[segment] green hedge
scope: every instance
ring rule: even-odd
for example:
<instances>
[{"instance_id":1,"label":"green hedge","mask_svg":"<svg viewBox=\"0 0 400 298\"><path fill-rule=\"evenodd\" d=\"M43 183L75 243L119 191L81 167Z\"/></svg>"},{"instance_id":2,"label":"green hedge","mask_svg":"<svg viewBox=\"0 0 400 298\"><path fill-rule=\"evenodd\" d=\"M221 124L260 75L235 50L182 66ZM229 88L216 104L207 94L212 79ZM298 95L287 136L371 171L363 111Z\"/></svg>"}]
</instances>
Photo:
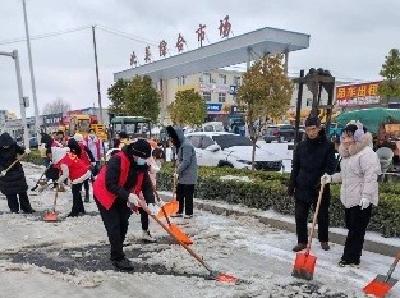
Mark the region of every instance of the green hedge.
<instances>
[{"instance_id":1,"label":"green hedge","mask_svg":"<svg viewBox=\"0 0 400 298\"><path fill-rule=\"evenodd\" d=\"M287 195L287 184L288 176L277 173L221 168L199 167L199 179L195 195L196 197L207 200L225 201L234 204L242 204L249 207L258 208L262 210L273 210L285 215L294 215L294 200ZM380 184L380 200L378 208L373 208L373 215L368 229L374 231L381 233L383 237L400 237L400 184L391 184ZM344 209L340 201L339 196L340 190L338 185L331 186L332 198L330 212L331 215L330 220L332 227L344 227ZM159 174L157 183L160 190L169 191L172 189L172 176L173 170L168 163ZM250 183L231 181L221 181L219 176L230 175L247 176L254 181Z\"/></svg>"},{"instance_id":2,"label":"green hedge","mask_svg":"<svg viewBox=\"0 0 400 298\"><path fill-rule=\"evenodd\" d=\"M42 165L44 164L43 159L41 156L40 151L36 150L32 150L30 153L25 155L22 160L28 162L30 162L36 165Z\"/></svg>"}]
</instances>

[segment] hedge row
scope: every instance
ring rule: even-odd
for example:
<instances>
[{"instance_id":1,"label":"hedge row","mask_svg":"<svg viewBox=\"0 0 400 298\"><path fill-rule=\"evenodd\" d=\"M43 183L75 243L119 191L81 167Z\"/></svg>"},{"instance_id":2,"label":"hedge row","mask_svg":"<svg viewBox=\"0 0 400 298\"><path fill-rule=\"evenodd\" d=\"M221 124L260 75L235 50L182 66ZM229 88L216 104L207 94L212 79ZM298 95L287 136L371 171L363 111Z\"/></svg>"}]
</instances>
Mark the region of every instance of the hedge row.
<instances>
[{"instance_id":1,"label":"hedge row","mask_svg":"<svg viewBox=\"0 0 400 298\"><path fill-rule=\"evenodd\" d=\"M273 210L285 215L294 215L294 200L287 193L287 176L274 173L228 169L223 169L204 167L200 167L199 172L199 179L195 195L196 197L207 200L225 201L232 204L239 204L264 210ZM368 229L374 231L379 232L384 237L400 237L400 184L380 184L380 200L378 208L374 208L373 215ZM330 210L330 226L335 227L344 227L344 209L339 198L339 185L331 186L332 198ZM168 165L159 173L158 182L158 186L160 190L169 191L172 189L172 168ZM245 175L254 180L250 183L233 181L221 181L219 177L225 175Z\"/></svg>"}]
</instances>

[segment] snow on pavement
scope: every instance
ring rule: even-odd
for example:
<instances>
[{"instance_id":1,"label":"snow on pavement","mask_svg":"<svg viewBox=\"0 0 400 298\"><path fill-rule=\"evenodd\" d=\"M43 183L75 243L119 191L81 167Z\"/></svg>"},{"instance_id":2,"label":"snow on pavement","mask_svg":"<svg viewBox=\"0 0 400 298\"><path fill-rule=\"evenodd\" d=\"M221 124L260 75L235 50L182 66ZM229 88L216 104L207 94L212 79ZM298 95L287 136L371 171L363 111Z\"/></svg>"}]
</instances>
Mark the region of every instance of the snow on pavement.
<instances>
[{"instance_id":1,"label":"snow on pavement","mask_svg":"<svg viewBox=\"0 0 400 298\"><path fill-rule=\"evenodd\" d=\"M127 255L135 265L136 271L131 274L114 271L108 260L109 247L104 227L94 202L84 204L89 214L78 218L68 218L57 224L44 223L40 218L42 213L31 215L9 215L6 200L0 198L0 279L1 297L42 297L50 295L57 297L97 297L101 296L120 297L330 297L364 297L360 290L364 284L377 274L386 272L392 259L368 252L363 254L361 268L343 268L336 266L344 247L334 244L330 252L321 251L317 242L313 250L318 257L314 281L307 282L291 277L294 255L291 249L296 240L294 234L271 228L250 217L220 216L198 211L192 221L175 220L194 240L193 249L202 256L212 268L233 274L242 280L238 285L224 285L211 280L205 270L184 250L172 242L163 230L152 222L151 229L159 241L157 244L143 244L140 239L140 216L131 216L125 250ZM30 196L33 207L42 211L51 208L54 192L48 190L37 196ZM64 215L70 211L72 204L72 196L69 190L61 195L56 209ZM41 173L42 168L28 164L23 164L32 187ZM389 297L400 297L400 290L397 285ZM396 272L394 277L400 278Z\"/></svg>"}]
</instances>

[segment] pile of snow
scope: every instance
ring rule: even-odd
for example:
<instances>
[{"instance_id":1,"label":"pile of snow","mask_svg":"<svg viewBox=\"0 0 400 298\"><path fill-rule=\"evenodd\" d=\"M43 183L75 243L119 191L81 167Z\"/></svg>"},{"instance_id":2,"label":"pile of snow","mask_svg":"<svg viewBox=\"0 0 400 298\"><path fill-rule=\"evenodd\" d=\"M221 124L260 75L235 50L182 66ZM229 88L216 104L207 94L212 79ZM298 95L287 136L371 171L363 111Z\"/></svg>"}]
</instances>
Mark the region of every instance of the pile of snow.
<instances>
[{"instance_id":1,"label":"pile of snow","mask_svg":"<svg viewBox=\"0 0 400 298\"><path fill-rule=\"evenodd\" d=\"M220 180L225 182L226 181L230 181L241 182L250 183L253 181L248 176L244 176L228 175L223 175L225 176L220 176Z\"/></svg>"}]
</instances>

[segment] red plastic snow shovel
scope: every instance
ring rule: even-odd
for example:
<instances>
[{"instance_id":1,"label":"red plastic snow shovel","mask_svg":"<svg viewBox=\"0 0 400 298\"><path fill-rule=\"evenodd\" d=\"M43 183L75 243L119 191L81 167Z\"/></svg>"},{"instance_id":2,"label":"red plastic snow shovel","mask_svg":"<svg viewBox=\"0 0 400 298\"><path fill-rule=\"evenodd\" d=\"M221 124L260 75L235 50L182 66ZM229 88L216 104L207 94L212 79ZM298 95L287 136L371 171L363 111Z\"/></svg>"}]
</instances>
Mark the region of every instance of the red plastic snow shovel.
<instances>
[{"instance_id":1,"label":"red plastic snow shovel","mask_svg":"<svg viewBox=\"0 0 400 298\"><path fill-rule=\"evenodd\" d=\"M239 279L232 275L212 270L210 266L198 255L186 244L178 239L175 235L175 234L171 232L169 228L154 215L152 214L151 213L144 202L140 202L142 207L148 214L150 216L172 237L173 237L178 244L187 250L190 255L194 258L209 272L211 277L217 281L224 283L235 284L239 282Z\"/></svg>"},{"instance_id":2,"label":"red plastic snow shovel","mask_svg":"<svg viewBox=\"0 0 400 298\"><path fill-rule=\"evenodd\" d=\"M169 218L165 210L164 206L162 206L161 209L166 219L168 226L169 231L173 234L174 234L176 239L178 239L182 242L188 245L194 244L191 238L186 234L176 225L171 223ZM157 192L155 191L156 196L158 201L161 201Z\"/></svg>"},{"instance_id":3,"label":"red plastic snow shovel","mask_svg":"<svg viewBox=\"0 0 400 298\"><path fill-rule=\"evenodd\" d=\"M168 202L164 205L164 210L160 210L156 215L158 219L163 219L166 215L171 216L176 214L179 210L179 203L176 199L175 193L176 191L176 169L175 167L173 178L173 192L172 201Z\"/></svg>"},{"instance_id":4,"label":"red plastic snow shovel","mask_svg":"<svg viewBox=\"0 0 400 298\"><path fill-rule=\"evenodd\" d=\"M317 259L317 257L311 254L311 246L316 224L320 206L321 205L322 197L325 185L326 184L321 184L321 187L319 193L316 209L314 213L312 225L311 230L308 241L307 248L303 251L296 253L296 256L294 264L294 269L292 273L294 277L303 279L308 280L312 280Z\"/></svg>"},{"instance_id":5,"label":"red plastic snow shovel","mask_svg":"<svg viewBox=\"0 0 400 298\"><path fill-rule=\"evenodd\" d=\"M59 187L57 185L54 201L53 210L51 211L46 211L46 212L43 217L43 221L51 223L58 222L58 215L55 209L56 209L56 204L58 196L59 191Z\"/></svg>"},{"instance_id":6,"label":"red plastic snow shovel","mask_svg":"<svg viewBox=\"0 0 400 298\"><path fill-rule=\"evenodd\" d=\"M395 284L396 284L398 280L391 278L392 275L397 265L397 264L400 260L400 252L398 252L398 253L395 258L395 259L386 275L376 275L378 276L363 288L364 293L367 294L373 295L378 298L384 298Z\"/></svg>"}]
</instances>

